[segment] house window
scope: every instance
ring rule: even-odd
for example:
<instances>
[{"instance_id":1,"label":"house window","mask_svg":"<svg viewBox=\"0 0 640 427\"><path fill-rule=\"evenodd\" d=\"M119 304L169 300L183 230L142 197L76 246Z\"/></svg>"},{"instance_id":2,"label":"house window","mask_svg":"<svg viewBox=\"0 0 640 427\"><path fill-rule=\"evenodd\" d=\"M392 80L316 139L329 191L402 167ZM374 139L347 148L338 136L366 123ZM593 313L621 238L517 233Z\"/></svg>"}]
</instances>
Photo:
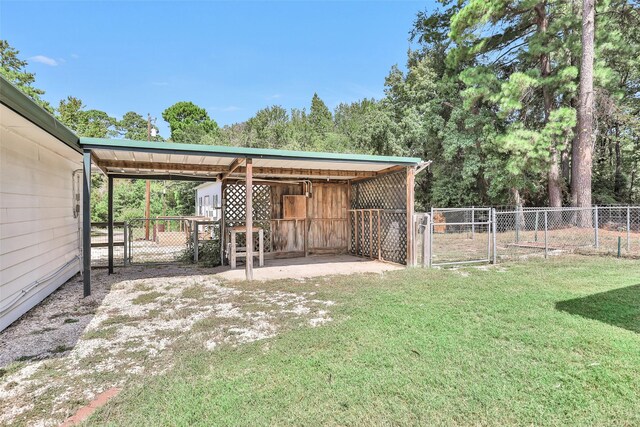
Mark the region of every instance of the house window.
<instances>
[{"instance_id":1,"label":"house window","mask_svg":"<svg viewBox=\"0 0 640 427\"><path fill-rule=\"evenodd\" d=\"M198 214L201 215L203 214L202 197L199 197L198 206Z\"/></svg>"},{"instance_id":2,"label":"house window","mask_svg":"<svg viewBox=\"0 0 640 427\"><path fill-rule=\"evenodd\" d=\"M207 206L207 207L211 206L210 203L210 196L208 195L206 195L204 199L205 201L205 206Z\"/></svg>"},{"instance_id":3,"label":"house window","mask_svg":"<svg viewBox=\"0 0 640 427\"><path fill-rule=\"evenodd\" d=\"M214 207L218 207L219 206L218 203L218 195L214 195L213 198L213 205Z\"/></svg>"}]
</instances>

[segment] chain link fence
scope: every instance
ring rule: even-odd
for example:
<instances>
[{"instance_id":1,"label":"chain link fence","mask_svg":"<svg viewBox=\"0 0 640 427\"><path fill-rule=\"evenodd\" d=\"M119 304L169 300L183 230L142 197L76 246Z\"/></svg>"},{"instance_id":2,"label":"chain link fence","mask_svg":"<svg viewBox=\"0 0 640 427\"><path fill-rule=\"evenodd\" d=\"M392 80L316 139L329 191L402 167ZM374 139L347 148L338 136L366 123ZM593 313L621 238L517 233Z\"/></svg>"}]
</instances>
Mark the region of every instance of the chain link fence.
<instances>
[{"instance_id":1,"label":"chain link fence","mask_svg":"<svg viewBox=\"0 0 640 427\"><path fill-rule=\"evenodd\" d=\"M567 253L606 254L624 257L640 257L640 206L607 206L588 208L525 208L499 211L491 208L465 208L451 209L433 208L430 213L416 214L416 239L418 258L423 266L430 266L493 262L539 256L557 255Z\"/></svg>"},{"instance_id":2,"label":"chain link fence","mask_svg":"<svg viewBox=\"0 0 640 427\"><path fill-rule=\"evenodd\" d=\"M188 263L199 262L208 266L215 266L220 264L221 229L220 221L216 221L183 217L160 217L158 218L138 218L123 222L114 222L114 238L113 257L115 266L124 266L132 264L143 264ZM108 230L107 223L96 222L92 224L92 267L106 267L108 263Z\"/></svg>"}]
</instances>

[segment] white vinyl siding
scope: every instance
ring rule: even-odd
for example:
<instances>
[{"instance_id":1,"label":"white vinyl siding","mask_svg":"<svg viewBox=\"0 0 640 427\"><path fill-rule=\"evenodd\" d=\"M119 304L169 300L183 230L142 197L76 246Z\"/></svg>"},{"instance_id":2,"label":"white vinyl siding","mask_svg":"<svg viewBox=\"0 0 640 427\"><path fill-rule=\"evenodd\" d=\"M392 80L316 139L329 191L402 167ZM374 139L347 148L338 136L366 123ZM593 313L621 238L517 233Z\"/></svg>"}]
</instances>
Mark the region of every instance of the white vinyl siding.
<instances>
[{"instance_id":1,"label":"white vinyl siding","mask_svg":"<svg viewBox=\"0 0 640 427\"><path fill-rule=\"evenodd\" d=\"M74 218L72 173L81 167L81 155L18 115L3 107L0 136L0 331L6 327L79 271L80 265L79 236L79 218ZM28 137L23 135L22 129L28 129Z\"/></svg>"}]
</instances>

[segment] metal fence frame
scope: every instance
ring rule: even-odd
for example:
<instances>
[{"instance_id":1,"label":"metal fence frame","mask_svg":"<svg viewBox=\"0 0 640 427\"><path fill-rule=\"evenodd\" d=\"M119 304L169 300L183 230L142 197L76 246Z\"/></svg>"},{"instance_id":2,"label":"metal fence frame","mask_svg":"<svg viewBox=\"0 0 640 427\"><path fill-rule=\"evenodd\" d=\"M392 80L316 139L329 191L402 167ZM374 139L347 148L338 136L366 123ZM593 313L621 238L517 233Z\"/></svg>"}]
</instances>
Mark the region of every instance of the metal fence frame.
<instances>
[{"instance_id":1,"label":"metal fence frame","mask_svg":"<svg viewBox=\"0 0 640 427\"><path fill-rule=\"evenodd\" d=\"M594 206L590 208L555 208L539 207L512 209L478 208L431 208L430 213L419 213L415 214L416 232L416 254L422 254L422 267L447 266L478 263L495 263L507 259L518 259L534 255L547 257L551 254L573 253L608 254L640 258L640 206ZM434 245L434 239L441 235L459 235L467 233L466 241L461 242L439 238L442 242ZM473 258L469 254L484 252L484 239L481 247L475 238L481 234L487 238L487 256ZM443 248L447 248L447 243L452 247L447 256L460 259L438 260ZM453 221L442 219L442 213L456 213Z\"/></svg>"}]
</instances>

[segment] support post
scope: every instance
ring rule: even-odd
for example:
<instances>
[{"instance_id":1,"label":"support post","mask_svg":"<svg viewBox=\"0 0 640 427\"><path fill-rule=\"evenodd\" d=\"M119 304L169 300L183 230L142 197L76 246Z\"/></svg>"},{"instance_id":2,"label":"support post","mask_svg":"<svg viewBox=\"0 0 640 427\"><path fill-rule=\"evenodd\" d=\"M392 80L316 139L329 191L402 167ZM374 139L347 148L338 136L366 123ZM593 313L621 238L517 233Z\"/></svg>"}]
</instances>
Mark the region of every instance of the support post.
<instances>
[{"instance_id":1,"label":"support post","mask_svg":"<svg viewBox=\"0 0 640 427\"><path fill-rule=\"evenodd\" d=\"M491 213L492 219L493 239L493 264L496 265L497 263L497 218L496 209L492 207Z\"/></svg>"},{"instance_id":2,"label":"support post","mask_svg":"<svg viewBox=\"0 0 640 427\"><path fill-rule=\"evenodd\" d=\"M598 208L596 205L594 208L594 241L595 239L594 245L597 250L599 247L599 225L598 212Z\"/></svg>"},{"instance_id":3,"label":"support post","mask_svg":"<svg viewBox=\"0 0 640 427\"><path fill-rule=\"evenodd\" d=\"M406 178L406 203L407 215L406 219L407 235L407 256L406 262L408 266L415 266L415 246L414 242L415 238L414 223L414 195L415 173L415 167L407 167Z\"/></svg>"},{"instance_id":4,"label":"support post","mask_svg":"<svg viewBox=\"0 0 640 427\"><path fill-rule=\"evenodd\" d=\"M83 154L83 188L82 219L83 223L82 232L83 264L83 289L84 297L90 296L91 292L91 206L90 202L91 184L91 150L86 150Z\"/></svg>"},{"instance_id":5,"label":"support post","mask_svg":"<svg viewBox=\"0 0 640 427\"><path fill-rule=\"evenodd\" d=\"M544 254L545 260L548 256L548 212L546 209L544 212Z\"/></svg>"},{"instance_id":6,"label":"support post","mask_svg":"<svg viewBox=\"0 0 640 427\"><path fill-rule=\"evenodd\" d=\"M631 240L630 236L631 232L631 208L627 206L626 226L627 235L626 236L626 245L627 251L630 251L630 244Z\"/></svg>"},{"instance_id":7,"label":"support post","mask_svg":"<svg viewBox=\"0 0 640 427\"><path fill-rule=\"evenodd\" d=\"M520 211L520 207L516 207L515 227L515 243L519 243L520 219L522 212Z\"/></svg>"},{"instance_id":8,"label":"support post","mask_svg":"<svg viewBox=\"0 0 640 427\"><path fill-rule=\"evenodd\" d=\"M351 228L351 181L348 181L347 184L346 198L348 219L347 224L347 253L351 253L353 249L351 242L352 233Z\"/></svg>"},{"instance_id":9,"label":"support post","mask_svg":"<svg viewBox=\"0 0 640 427\"><path fill-rule=\"evenodd\" d=\"M492 235L491 220L491 211L489 211L489 216L487 226L487 262L490 263L491 261Z\"/></svg>"},{"instance_id":10,"label":"support post","mask_svg":"<svg viewBox=\"0 0 640 427\"><path fill-rule=\"evenodd\" d=\"M252 159L246 159L246 235L246 259L245 268L246 280L250 281L253 280L253 223L252 200L252 186L253 170Z\"/></svg>"},{"instance_id":11,"label":"support post","mask_svg":"<svg viewBox=\"0 0 640 427\"><path fill-rule=\"evenodd\" d=\"M422 249L423 253L422 266L426 268L431 266L430 263L430 257L429 238L431 231L431 217L427 214L427 221L426 225L423 225L423 230Z\"/></svg>"},{"instance_id":12,"label":"support post","mask_svg":"<svg viewBox=\"0 0 640 427\"><path fill-rule=\"evenodd\" d=\"M475 208L476 207L472 206L471 210L471 214L472 232L472 240L475 240Z\"/></svg>"},{"instance_id":13,"label":"support post","mask_svg":"<svg viewBox=\"0 0 640 427\"><path fill-rule=\"evenodd\" d=\"M124 222L124 227L123 231L124 237L123 247L124 253L124 258L123 262L125 267L128 266L128 248L129 240L128 242L129 236L128 238L129 229L129 225L127 221Z\"/></svg>"},{"instance_id":14,"label":"support post","mask_svg":"<svg viewBox=\"0 0 640 427\"><path fill-rule=\"evenodd\" d=\"M539 212L540 211L536 210L535 219L535 226L534 241L537 242L538 240L538 230L539 216Z\"/></svg>"},{"instance_id":15,"label":"support post","mask_svg":"<svg viewBox=\"0 0 640 427\"><path fill-rule=\"evenodd\" d=\"M222 180L221 187L221 206L220 229L220 245L221 265L225 265L225 252L227 235L226 230L225 224L226 214L226 190L227 184L226 180Z\"/></svg>"},{"instance_id":16,"label":"support post","mask_svg":"<svg viewBox=\"0 0 640 427\"><path fill-rule=\"evenodd\" d=\"M381 217L380 219L381 210L377 210L377 236L378 256L378 260L382 260L381 247Z\"/></svg>"},{"instance_id":17,"label":"support post","mask_svg":"<svg viewBox=\"0 0 640 427\"><path fill-rule=\"evenodd\" d=\"M109 175L107 179L108 181L108 226L107 224L108 232L108 273L109 275L114 273L114 264L113 253L114 237L113 214L113 176Z\"/></svg>"},{"instance_id":18,"label":"support post","mask_svg":"<svg viewBox=\"0 0 640 427\"><path fill-rule=\"evenodd\" d=\"M428 249L428 267L430 268L432 267L433 253L433 245L434 225L433 208L431 208L431 213L429 217L429 228Z\"/></svg>"},{"instance_id":19,"label":"support post","mask_svg":"<svg viewBox=\"0 0 640 427\"><path fill-rule=\"evenodd\" d=\"M369 210L369 255L373 260L373 210Z\"/></svg>"},{"instance_id":20,"label":"support post","mask_svg":"<svg viewBox=\"0 0 640 427\"><path fill-rule=\"evenodd\" d=\"M199 243L198 226L198 222L195 220L192 221L193 239L194 253L194 257L193 259L194 263L198 263L199 257Z\"/></svg>"}]
</instances>

